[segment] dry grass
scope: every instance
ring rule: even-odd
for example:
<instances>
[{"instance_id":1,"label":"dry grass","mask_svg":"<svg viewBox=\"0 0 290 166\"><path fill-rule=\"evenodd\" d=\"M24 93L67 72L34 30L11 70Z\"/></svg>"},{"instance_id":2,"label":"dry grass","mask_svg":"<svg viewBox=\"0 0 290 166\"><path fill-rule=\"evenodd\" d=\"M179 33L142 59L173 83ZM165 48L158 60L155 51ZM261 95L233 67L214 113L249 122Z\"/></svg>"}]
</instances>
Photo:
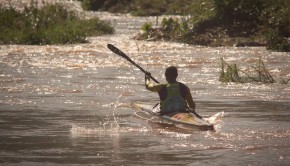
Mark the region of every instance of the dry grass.
<instances>
[{"instance_id":1,"label":"dry grass","mask_svg":"<svg viewBox=\"0 0 290 166\"><path fill-rule=\"evenodd\" d=\"M221 70L220 74L219 81L224 82L233 82L242 83L257 82L266 84L271 83L275 83L277 82L272 76L269 71L265 66L264 62L263 62L261 57L259 57L257 64L252 66L250 70L247 72L243 71L238 68L236 64L228 64L222 57L221 60ZM290 78L287 80L282 79L279 83L283 84L287 84L290 80Z\"/></svg>"}]
</instances>

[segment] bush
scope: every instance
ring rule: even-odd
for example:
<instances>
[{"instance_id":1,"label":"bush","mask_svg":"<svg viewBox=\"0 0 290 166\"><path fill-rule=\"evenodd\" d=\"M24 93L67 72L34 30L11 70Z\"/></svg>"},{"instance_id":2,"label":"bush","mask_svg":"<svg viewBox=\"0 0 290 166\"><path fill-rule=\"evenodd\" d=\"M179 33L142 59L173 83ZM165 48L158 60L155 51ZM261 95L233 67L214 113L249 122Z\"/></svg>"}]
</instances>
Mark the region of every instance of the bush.
<instances>
[{"instance_id":1,"label":"bush","mask_svg":"<svg viewBox=\"0 0 290 166\"><path fill-rule=\"evenodd\" d=\"M123 13L128 11L132 6L133 5L129 5L132 3L132 0L78 0L81 1L82 7L86 10L98 11L96 10L105 11L109 11L107 10L114 12L118 12Z\"/></svg>"},{"instance_id":2,"label":"bush","mask_svg":"<svg viewBox=\"0 0 290 166\"><path fill-rule=\"evenodd\" d=\"M271 5L268 9L263 12L266 16L267 20L265 20L266 24L268 28L267 43L267 48L270 49L278 51L283 51L290 52L290 19L289 21L290 15L290 10L289 5L290 7L290 1L286 0L280 0L279 3L275 3Z\"/></svg>"},{"instance_id":3,"label":"bush","mask_svg":"<svg viewBox=\"0 0 290 166\"><path fill-rule=\"evenodd\" d=\"M96 18L89 20L82 20L76 16L76 14L70 11L66 10L62 5L57 4L55 5L46 5L42 8L38 9L34 7L26 7L23 12L16 11L13 7L7 8L0 6L0 44L57 44L78 43L82 43L86 42L86 37L90 35L99 35L114 32L113 28L107 23Z\"/></svg>"},{"instance_id":4,"label":"bush","mask_svg":"<svg viewBox=\"0 0 290 166\"><path fill-rule=\"evenodd\" d=\"M226 22L231 23L234 21L241 21L254 22L256 23L260 21L259 19L261 12L265 9L264 0L214 0L214 3L217 16L222 20Z\"/></svg>"},{"instance_id":5,"label":"bush","mask_svg":"<svg viewBox=\"0 0 290 166\"><path fill-rule=\"evenodd\" d=\"M200 0L114 0L81 0L83 5L94 10L107 10L113 12L129 12L134 15L148 16L169 14L186 15L180 20L167 19L161 29L151 30L150 38L163 39L201 45L212 46L238 45L243 46L265 46L267 42L267 49L282 51L290 51L290 7L290 0ZM148 39L148 35L140 37L143 39ZM157 36L151 36L155 34Z\"/></svg>"},{"instance_id":6,"label":"bush","mask_svg":"<svg viewBox=\"0 0 290 166\"><path fill-rule=\"evenodd\" d=\"M145 0L147 1L141 0L80 0L82 3L83 8L87 10L94 10L115 12L122 13L131 13L132 15L141 16L157 16L166 14L167 15L186 15L190 14L195 11L195 4L199 4L198 5L202 4L203 7L211 7L211 5L207 5L213 0ZM198 17L200 16L199 14Z\"/></svg>"}]
</instances>

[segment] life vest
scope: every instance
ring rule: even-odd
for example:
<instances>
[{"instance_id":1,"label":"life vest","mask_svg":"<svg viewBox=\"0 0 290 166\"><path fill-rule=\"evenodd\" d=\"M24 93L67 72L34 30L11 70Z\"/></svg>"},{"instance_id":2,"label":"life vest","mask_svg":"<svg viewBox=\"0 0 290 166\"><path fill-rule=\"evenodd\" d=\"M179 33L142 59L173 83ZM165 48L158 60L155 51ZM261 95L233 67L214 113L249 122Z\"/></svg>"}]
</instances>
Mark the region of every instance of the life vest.
<instances>
[{"instance_id":1,"label":"life vest","mask_svg":"<svg viewBox=\"0 0 290 166\"><path fill-rule=\"evenodd\" d=\"M166 95L165 99L161 100L160 104L161 114L165 114L175 112L184 112L186 109L187 104L184 98L182 97L180 89L180 83L176 82L174 83L169 83L164 85L166 89Z\"/></svg>"}]
</instances>

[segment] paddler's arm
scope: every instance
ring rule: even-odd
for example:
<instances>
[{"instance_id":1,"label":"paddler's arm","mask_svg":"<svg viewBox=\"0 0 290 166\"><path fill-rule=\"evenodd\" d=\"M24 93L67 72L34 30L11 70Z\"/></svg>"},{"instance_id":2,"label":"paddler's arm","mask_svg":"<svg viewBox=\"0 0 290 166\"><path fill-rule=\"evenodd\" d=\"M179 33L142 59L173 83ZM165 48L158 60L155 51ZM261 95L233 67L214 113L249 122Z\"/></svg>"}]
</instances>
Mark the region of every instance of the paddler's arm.
<instances>
[{"instance_id":1,"label":"paddler's arm","mask_svg":"<svg viewBox=\"0 0 290 166\"><path fill-rule=\"evenodd\" d=\"M147 72L145 74L145 86L147 90L154 92L159 92L162 87L162 84L158 84L154 85L150 80L150 77L151 73Z\"/></svg>"},{"instance_id":2,"label":"paddler's arm","mask_svg":"<svg viewBox=\"0 0 290 166\"><path fill-rule=\"evenodd\" d=\"M195 102L194 102L189 88L187 86L187 93L186 98L185 98L189 106L191 111L194 112L195 112L196 106Z\"/></svg>"}]
</instances>

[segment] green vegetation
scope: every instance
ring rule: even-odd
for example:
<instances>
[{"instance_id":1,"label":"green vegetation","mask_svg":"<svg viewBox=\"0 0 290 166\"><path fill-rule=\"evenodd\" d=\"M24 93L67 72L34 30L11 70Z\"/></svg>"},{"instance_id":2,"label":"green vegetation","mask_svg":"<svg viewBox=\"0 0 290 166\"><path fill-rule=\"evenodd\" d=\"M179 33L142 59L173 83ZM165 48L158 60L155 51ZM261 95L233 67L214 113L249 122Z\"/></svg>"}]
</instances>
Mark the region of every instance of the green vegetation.
<instances>
[{"instance_id":1,"label":"green vegetation","mask_svg":"<svg viewBox=\"0 0 290 166\"><path fill-rule=\"evenodd\" d=\"M65 9L62 5L57 4L55 5L46 5L42 8L38 9L34 7L26 7L24 11L20 12L15 9L11 7L7 8L0 6L0 44L30 44L34 45L53 44L57 44L80 43L86 42L86 37L95 35L110 34L114 32L114 29L107 22L99 20L98 18L94 18L89 20L82 20L74 13Z\"/></svg>"},{"instance_id":2,"label":"green vegetation","mask_svg":"<svg viewBox=\"0 0 290 166\"><path fill-rule=\"evenodd\" d=\"M131 5L131 0L78 0L81 1L82 6L85 10L89 10L98 11L96 10L102 11L106 11L122 13L127 13L129 10Z\"/></svg>"},{"instance_id":3,"label":"green vegetation","mask_svg":"<svg viewBox=\"0 0 290 166\"><path fill-rule=\"evenodd\" d=\"M270 73L265 66L261 58L259 58L257 65L254 65L250 68L248 72L243 71L238 68L236 64L229 64L226 62L221 58L221 70L220 74L219 81L224 82L228 82L247 83L251 82L270 83L276 83L277 81L272 77ZM287 84L290 80L290 79L286 80L283 79L279 82L282 84Z\"/></svg>"},{"instance_id":4,"label":"green vegetation","mask_svg":"<svg viewBox=\"0 0 290 166\"><path fill-rule=\"evenodd\" d=\"M230 37L244 37L252 39L259 38L266 41L268 50L269 49L280 51L290 51L290 7L290 0L266 0L268 1L260 0L214 0L216 13L216 17L214 20L220 21L214 25L218 26L225 25L227 30Z\"/></svg>"},{"instance_id":5,"label":"green vegetation","mask_svg":"<svg viewBox=\"0 0 290 166\"><path fill-rule=\"evenodd\" d=\"M290 10L289 5L290 7L290 2L289 0L285 0L273 1L273 0L268 2L271 6L266 9L265 10L263 14L267 15L266 16L264 21L267 27L268 27L267 32L267 44L268 42L267 48L274 50L281 51L285 51L290 52Z\"/></svg>"},{"instance_id":6,"label":"green vegetation","mask_svg":"<svg viewBox=\"0 0 290 166\"><path fill-rule=\"evenodd\" d=\"M206 46L230 46L234 45L239 46L267 46L268 49L279 51L290 51L290 7L290 1L286 0L272 1L267 1L267 3L261 0L210 0L201 2L197 1L191 5L195 10L190 18L174 19L164 19L160 29L150 29L150 38L158 40L160 38L173 41ZM146 36L137 35L135 39L146 39ZM200 17L196 16L199 12Z\"/></svg>"},{"instance_id":7,"label":"green vegetation","mask_svg":"<svg viewBox=\"0 0 290 166\"><path fill-rule=\"evenodd\" d=\"M164 19L161 28L150 28L135 37L136 39L145 40L167 40L192 44L208 46L265 46L269 49L279 51L290 51L290 0L199 0L148 0L144 1L140 0L81 0L84 7L91 10L104 10L112 12L127 13L140 16L146 16L150 15L157 16L166 14L181 15L185 17L181 19Z\"/></svg>"},{"instance_id":8,"label":"green vegetation","mask_svg":"<svg viewBox=\"0 0 290 166\"><path fill-rule=\"evenodd\" d=\"M83 8L87 10L93 10L106 11L120 13L131 13L132 15L139 16L156 16L166 14L172 15L170 14L179 15L185 15L194 13L196 8L195 3L199 3L199 5L203 5L205 6L208 0L202 1L204 0L78 0L82 2L82 4Z\"/></svg>"}]
</instances>

